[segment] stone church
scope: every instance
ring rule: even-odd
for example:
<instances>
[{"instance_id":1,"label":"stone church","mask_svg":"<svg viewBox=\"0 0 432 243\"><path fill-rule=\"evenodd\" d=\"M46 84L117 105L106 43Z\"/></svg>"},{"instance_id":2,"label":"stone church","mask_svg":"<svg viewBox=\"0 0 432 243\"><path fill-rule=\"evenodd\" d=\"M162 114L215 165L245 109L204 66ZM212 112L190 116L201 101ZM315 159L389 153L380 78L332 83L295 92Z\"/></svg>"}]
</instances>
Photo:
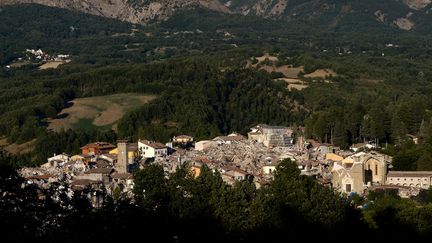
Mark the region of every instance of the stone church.
<instances>
[{"instance_id":1,"label":"stone church","mask_svg":"<svg viewBox=\"0 0 432 243\"><path fill-rule=\"evenodd\" d=\"M339 162L334 163L332 171L332 183L333 187L341 192L346 193L357 192L355 193L362 194L369 187L376 185L383 185L386 183L387 167L391 160L391 157L386 155L375 152L371 152L367 153L363 152L359 152L348 157Z\"/></svg>"}]
</instances>

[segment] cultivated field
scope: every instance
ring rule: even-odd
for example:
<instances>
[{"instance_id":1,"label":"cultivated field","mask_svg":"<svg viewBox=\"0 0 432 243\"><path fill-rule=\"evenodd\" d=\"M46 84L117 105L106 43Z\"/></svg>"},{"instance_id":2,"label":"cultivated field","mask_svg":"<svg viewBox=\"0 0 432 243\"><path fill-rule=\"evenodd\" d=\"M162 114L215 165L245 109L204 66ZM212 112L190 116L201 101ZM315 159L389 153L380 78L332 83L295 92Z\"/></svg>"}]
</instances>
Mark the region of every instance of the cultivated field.
<instances>
[{"instance_id":1,"label":"cultivated field","mask_svg":"<svg viewBox=\"0 0 432 243\"><path fill-rule=\"evenodd\" d=\"M155 96L129 93L130 94L118 94L106 96L83 98L76 99L72 101L72 106L63 110L59 115L61 118L48 121L49 125L48 129L56 131L71 129L86 130L94 128L107 129L116 128L116 122L127 112L143 105L149 102L155 98Z\"/></svg>"},{"instance_id":2,"label":"cultivated field","mask_svg":"<svg viewBox=\"0 0 432 243\"><path fill-rule=\"evenodd\" d=\"M67 61L50 61L45 63L40 66L39 67L40 70L44 70L46 69L53 68L55 69L62 64L68 63L69 61L69 60Z\"/></svg>"}]
</instances>

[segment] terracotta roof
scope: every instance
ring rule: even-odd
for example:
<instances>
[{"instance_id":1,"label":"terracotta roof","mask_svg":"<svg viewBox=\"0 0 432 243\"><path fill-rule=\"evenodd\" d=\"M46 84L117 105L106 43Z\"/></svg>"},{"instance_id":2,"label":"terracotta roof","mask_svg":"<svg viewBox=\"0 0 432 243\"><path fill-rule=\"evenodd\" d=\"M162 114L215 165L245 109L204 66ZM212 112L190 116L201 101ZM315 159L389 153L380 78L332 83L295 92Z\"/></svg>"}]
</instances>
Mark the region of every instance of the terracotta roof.
<instances>
[{"instance_id":1,"label":"terracotta roof","mask_svg":"<svg viewBox=\"0 0 432 243\"><path fill-rule=\"evenodd\" d=\"M96 168L92 169L89 171L85 173L89 174L109 174L114 170L111 168Z\"/></svg>"},{"instance_id":2,"label":"terracotta roof","mask_svg":"<svg viewBox=\"0 0 432 243\"><path fill-rule=\"evenodd\" d=\"M87 179L79 179L72 181L71 186L88 186L88 185L100 183L100 182Z\"/></svg>"},{"instance_id":3,"label":"terracotta roof","mask_svg":"<svg viewBox=\"0 0 432 243\"><path fill-rule=\"evenodd\" d=\"M130 173L114 173L116 174L112 174L111 177L111 178L116 179L133 179L133 175Z\"/></svg>"},{"instance_id":4,"label":"terracotta roof","mask_svg":"<svg viewBox=\"0 0 432 243\"><path fill-rule=\"evenodd\" d=\"M215 162L205 157L197 157L192 160L199 162L200 162L204 164L209 165L215 163Z\"/></svg>"},{"instance_id":5,"label":"terracotta roof","mask_svg":"<svg viewBox=\"0 0 432 243\"><path fill-rule=\"evenodd\" d=\"M136 143L131 143L129 144L128 145L128 150L134 152L138 150L138 144Z\"/></svg>"},{"instance_id":6,"label":"terracotta roof","mask_svg":"<svg viewBox=\"0 0 432 243\"><path fill-rule=\"evenodd\" d=\"M432 171L389 171L387 177L432 177Z\"/></svg>"},{"instance_id":7,"label":"terracotta roof","mask_svg":"<svg viewBox=\"0 0 432 243\"><path fill-rule=\"evenodd\" d=\"M153 142L146 140L140 140L140 142L146 145L155 149L162 149L167 148L164 144L157 142Z\"/></svg>"},{"instance_id":8,"label":"terracotta roof","mask_svg":"<svg viewBox=\"0 0 432 243\"><path fill-rule=\"evenodd\" d=\"M107 149L112 149L117 147L109 143L105 142L94 142L96 143L91 143L86 145L81 148L81 149L88 148Z\"/></svg>"}]
</instances>

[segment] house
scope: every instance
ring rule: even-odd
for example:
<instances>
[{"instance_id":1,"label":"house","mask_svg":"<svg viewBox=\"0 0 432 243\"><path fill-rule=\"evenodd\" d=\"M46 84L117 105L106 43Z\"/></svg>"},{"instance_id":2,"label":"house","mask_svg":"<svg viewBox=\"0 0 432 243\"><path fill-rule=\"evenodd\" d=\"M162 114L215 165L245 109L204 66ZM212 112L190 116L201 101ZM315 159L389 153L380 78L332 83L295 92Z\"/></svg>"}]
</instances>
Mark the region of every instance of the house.
<instances>
[{"instance_id":1,"label":"house","mask_svg":"<svg viewBox=\"0 0 432 243\"><path fill-rule=\"evenodd\" d=\"M143 158L153 158L167 156L168 154L168 147L162 143L154 142L146 140L139 140L138 143L138 150L140 154Z\"/></svg>"},{"instance_id":2,"label":"house","mask_svg":"<svg viewBox=\"0 0 432 243\"><path fill-rule=\"evenodd\" d=\"M432 171L389 171L387 175L386 184L388 185L392 185L408 187L412 187L422 189L428 189L431 185L432 187Z\"/></svg>"},{"instance_id":3,"label":"house","mask_svg":"<svg viewBox=\"0 0 432 243\"><path fill-rule=\"evenodd\" d=\"M99 155L108 153L115 148L116 148L115 146L109 143L105 142L95 142L97 143L92 143L84 146L80 149L82 149L82 154L85 155Z\"/></svg>"},{"instance_id":4,"label":"house","mask_svg":"<svg viewBox=\"0 0 432 243\"><path fill-rule=\"evenodd\" d=\"M233 166L224 166L220 168L223 173L223 175L230 177L237 181L241 181L247 179L247 176L250 174L245 171L237 167Z\"/></svg>"},{"instance_id":5,"label":"house","mask_svg":"<svg viewBox=\"0 0 432 243\"><path fill-rule=\"evenodd\" d=\"M68 155L64 154L59 154L61 155L55 155L52 157L48 158L48 162L40 166L43 168L47 168L56 167L62 164L64 164L70 161L71 159Z\"/></svg>"},{"instance_id":6,"label":"house","mask_svg":"<svg viewBox=\"0 0 432 243\"><path fill-rule=\"evenodd\" d=\"M204 141L200 141L195 144L195 150L202 151L206 150L212 147L217 146L217 142L209 140L202 140Z\"/></svg>"},{"instance_id":7,"label":"house","mask_svg":"<svg viewBox=\"0 0 432 243\"><path fill-rule=\"evenodd\" d=\"M288 127L276 126L270 126L266 124L260 124L252 128L248 135L248 140L257 142L262 143L267 147L286 147L293 144L294 140L293 136L294 134L293 129Z\"/></svg>"},{"instance_id":8,"label":"house","mask_svg":"<svg viewBox=\"0 0 432 243\"><path fill-rule=\"evenodd\" d=\"M84 180L99 181L104 183L102 184L108 184L110 179L109 177L113 170L112 168L95 168L88 171L81 175L76 176L75 179L78 180Z\"/></svg>"}]
</instances>

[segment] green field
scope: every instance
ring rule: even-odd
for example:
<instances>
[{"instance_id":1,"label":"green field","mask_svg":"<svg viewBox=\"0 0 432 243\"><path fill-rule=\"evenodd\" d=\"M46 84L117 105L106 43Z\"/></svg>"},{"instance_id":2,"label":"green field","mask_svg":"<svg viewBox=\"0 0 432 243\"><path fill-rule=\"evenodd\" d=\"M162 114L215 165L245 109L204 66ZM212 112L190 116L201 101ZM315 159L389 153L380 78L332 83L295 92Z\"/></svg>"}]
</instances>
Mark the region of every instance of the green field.
<instances>
[{"instance_id":1,"label":"green field","mask_svg":"<svg viewBox=\"0 0 432 243\"><path fill-rule=\"evenodd\" d=\"M130 93L125 93L113 95L84 98L76 99L72 101L72 106L65 109L58 116L63 118L48 120L49 124L48 129L56 131L71 129L78 130L89 130L97 128L103 130L116 129L116 123L125 113L141 106L149 102L155 98L155 96Z\"/></svg>"}]
</instances>

